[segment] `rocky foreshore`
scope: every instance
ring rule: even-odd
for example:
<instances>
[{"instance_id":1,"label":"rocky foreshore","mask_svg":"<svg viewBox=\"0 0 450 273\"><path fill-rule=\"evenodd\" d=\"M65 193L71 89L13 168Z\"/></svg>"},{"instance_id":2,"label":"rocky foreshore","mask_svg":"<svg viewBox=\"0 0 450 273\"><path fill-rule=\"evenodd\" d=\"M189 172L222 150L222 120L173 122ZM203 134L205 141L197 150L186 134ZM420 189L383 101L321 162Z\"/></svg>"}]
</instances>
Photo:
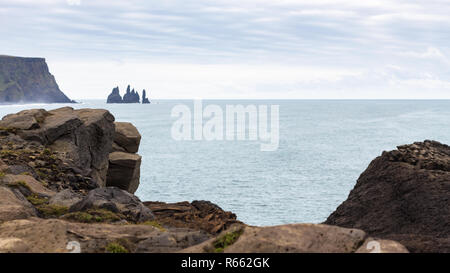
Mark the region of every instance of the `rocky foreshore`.
<instances>
[{"instance_id":1,"label":"rocky foreshore","mask_svg":"<svg viewBox=\"0 0 450 273\"><path fill-rule=\"evenodd\" d=\"M374 160L361 176L349 197L323 224L295 224L265 227L249 226L237 220L237 216L207 201L180 202L171 204L153 201L143 202L133 194L139 186L141 157L138 153L141 137L138 131L131 123L115 122L113 114L101 109L74 109L65 107L54 110L33 109L5 116L0 122L0 252L65 252L78 251L91 253L112 252L336 252L344 253L365 252L449 252L449 192L450 150L448 146L429 141L403 146Z\"/></svg>"}]
</instances>

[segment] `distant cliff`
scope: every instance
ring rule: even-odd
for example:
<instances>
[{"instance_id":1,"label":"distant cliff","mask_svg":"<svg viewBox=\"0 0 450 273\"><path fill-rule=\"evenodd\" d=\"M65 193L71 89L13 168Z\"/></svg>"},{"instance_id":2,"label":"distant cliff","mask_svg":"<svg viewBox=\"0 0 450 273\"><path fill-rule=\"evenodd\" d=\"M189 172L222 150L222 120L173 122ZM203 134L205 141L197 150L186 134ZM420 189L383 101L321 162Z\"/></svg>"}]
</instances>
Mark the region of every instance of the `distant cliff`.
<instances>
[{"instance_id":1,"label":"distant cliff","mask_svg":"<svg viewBox=\"0 0 450 273\"><path fill-rule=\"evenodd\" d=\"M55 80L54 76L50 74L49 69L44 58L29 58L6 56L0 55L0 103L38 102L59 103L69 103L74 102L67 97L59 88Z\"/></svg>"}]
</instances>

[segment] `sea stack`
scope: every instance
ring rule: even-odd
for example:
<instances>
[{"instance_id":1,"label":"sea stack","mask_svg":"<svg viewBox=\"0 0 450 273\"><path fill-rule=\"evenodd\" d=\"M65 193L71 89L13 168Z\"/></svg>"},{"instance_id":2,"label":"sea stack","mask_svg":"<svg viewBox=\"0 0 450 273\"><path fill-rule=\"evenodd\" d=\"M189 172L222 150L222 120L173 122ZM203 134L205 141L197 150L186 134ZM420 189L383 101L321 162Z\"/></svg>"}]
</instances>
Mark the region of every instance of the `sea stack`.
<instances>
[{"instance_id":1,"label":"sea stack","mask_svg":"<svg viewBox=\"0 0 450 273\"><path fill-rule=\"evenodd\" d=\"M131 89L130 85L128 85L127 88L126 92L122 98L120 94L119 87L115 87L110 94L107 99L107 103L140 103L140 97L139 93L135 91L135 88ZM143 99L143 103L150 103L148 102L144 102L144 100ZM145 98L145 94L144 92L144 96ZM148 101L148 99L145 100Z\"/></svg>"},{"instance_id":2,"label":"sea stack","mask_svg":"<svg viewBox=\"0 0 450 273\"><path fill-rule=\"evenodd\" d=\"M112 93L108 96L107 100L107 103L123 103L122 98L120 94L119 87L115 87L114 89L113 87Z\"/></svg>"},{"instance_id":3,"label":"sea stack","mask_svg":"<svg viewBox=\"0 0 450 273\"><path fill-rule=\"evenodd\" d=\"M142 104L149 104L150 102L148 98L146 97L146 93L145 88L142 93Z\"/></svg>"},{"instance_id":4,"label":"sea stack","mask_svg":"<svg viewBox=\"0 0 450 273\"><path fill-rule=\"evenodd\" d=\"M54 77L50 72L46 62L44 58L29 58L6 56L0 55L0 103L17 103L21 102L30 103L36 102L53 103L75 103L71 100L59 89Z\"/></svg>"},{"instance_id":5,"label":"sea stack","mask_svg":"<svg viewBox=\"0 0 450 273\"><path fill-rule=\"evenodd\" d=\"M123 103L138 103L140 102L140 98L139 96L133 88L131 92L130 89L130 85L128 85L127 90L124 96L123 97Z\"/></svg>"}]
</instances>

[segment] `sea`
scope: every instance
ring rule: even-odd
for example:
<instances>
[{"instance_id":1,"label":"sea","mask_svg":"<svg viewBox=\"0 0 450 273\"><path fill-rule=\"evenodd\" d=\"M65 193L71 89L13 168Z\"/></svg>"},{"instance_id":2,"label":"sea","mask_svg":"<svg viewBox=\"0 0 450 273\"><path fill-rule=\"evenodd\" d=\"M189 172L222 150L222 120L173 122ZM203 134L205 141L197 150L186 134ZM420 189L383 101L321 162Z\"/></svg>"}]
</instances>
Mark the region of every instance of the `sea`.
<instances>
[{"instance_id":1,"label":"sea","mask_svg":"<svg viewBox=\"0 0 450 273\"><path fill-rule=\"evenodd\" d=\"M118 121L132 122L143 136L138 153L142 156L140 187L135 194L143 201L154 201L173 202L201 200L211 201L225 210L234 212L238 219L248 224L261 226L291 223L321 223L345 200L361 174L372 160L386 150L394 150L396 146L430 139L450 144L450 100L203 100L202 106L215 105L225 112L227 105L260 106L278 106L279 141L278 148L272 151L262 151L259 140L181 140L174 138L172 130L177 119L171 114L175 106L185 106L194 112L194 102L189 100L153 100L151 104L108 104L103 100L80 100L79 104L52 104L0 105L0 116L26 109L35 108L53 109L65 106L77 108L99 108L108 109Z\"/></svg>"}]
</instances>

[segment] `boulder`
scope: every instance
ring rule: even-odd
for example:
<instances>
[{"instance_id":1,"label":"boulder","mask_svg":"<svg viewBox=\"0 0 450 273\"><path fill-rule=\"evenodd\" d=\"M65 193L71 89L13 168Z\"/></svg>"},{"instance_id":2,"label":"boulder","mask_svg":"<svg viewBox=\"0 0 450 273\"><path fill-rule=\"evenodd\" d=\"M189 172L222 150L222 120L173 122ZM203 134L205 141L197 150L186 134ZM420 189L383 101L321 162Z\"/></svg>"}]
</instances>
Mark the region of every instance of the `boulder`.
<instances>
[{"instance_id":1,"label":"boulder","mask_svg":"<svg viewBox=\"0 0 450 273\"><path fill-rule=\"evenodd\" d=\"M290 224L288 225L262 227L255 227L236 225L218 235L218 236L203 243L186 249L181 251L186 253L209 252L241 253L350 253L355 252L364 241L366 237L366 233L361 230L343 228L318 224Z\"/></svg>"},{"instance_id":2,"label":"boulder","mask_svg":"<svg viewBox=\"0 0 450 273\"><path fill-rule=\"evenodd\" d=\"M90 191L87 196L80 201L71 206L69 210L70 212L85 211L92 209L103 209L111 211L115 213L119 213L127 218L128 221L135 222L143 222L153 220L154 216L150 210L142 204L138 197L116 187L109 187L105 188L100 188Z\"/></svg>"},{"instance_id":3,"label":"boulder","mask_svg":"<svg viewBox=\"0 0 450 273\"><path fill-rule=\"evenodd\" d=\"M325 224L362 229L371 236L383 239L399 241L411 252L450 252L450 208L449 204L450 188L450 147L435 141L424 141L408 145L398 146L397 150L386 152L372 161L366 170L362 173L353 189L346 200L326 219Z\"/></svg>"},{"instance_id":4,"label":"boulder","mask_svg":"<svg viewBox=\"0 0 450 273\"><path fill-rule=\"evenodd\" d=\"M134 125L128 122L115 122L115 130L114 141L117 145L121 147L130 153L134 153L138 152L141 136L138 131Z\"/></svg>"},{"instance_id":5,"label":"boulder","mask_svg":"<svg viewBox=\"0 0 450 273\"><path fill-rule=\"evenodd\" d=\"M34 208L20 192L20 191L6 187L0 186L0 222L4 221L8 221L18 219L23 219L31 217L36 216L36 211ZM0 232L1 236L4 235Z\"/></svg>"},{"instance_id":6,"label":"boulder","mask_svg":"<svg viewBox=\"0 0 450 273\"><path fill-rule=\"evenodd\" d=\"M208 201L193 201L192 203L186 202L171 203L155 202L143 202L154 214L158 222L172 227L196 229L204 231L210 234L215 235L229 228L234 224L240 224L241 222L236 219L236 215L234 213L222 210L220 207Z\"/></svg>"},{"instance_id":7,"label":"boulder","mask_svg":"<svg viewBox=\"0 0 450 273\"><path fill-rule=\"evenodd\" d=\"M136 154L127 153L121 152L114 152L109 155L109 163L106 186L114 186L120 188L129 192L134 193L138 188L139 184L140 174L141 156Z\"/></svg>"}]
</instances>

